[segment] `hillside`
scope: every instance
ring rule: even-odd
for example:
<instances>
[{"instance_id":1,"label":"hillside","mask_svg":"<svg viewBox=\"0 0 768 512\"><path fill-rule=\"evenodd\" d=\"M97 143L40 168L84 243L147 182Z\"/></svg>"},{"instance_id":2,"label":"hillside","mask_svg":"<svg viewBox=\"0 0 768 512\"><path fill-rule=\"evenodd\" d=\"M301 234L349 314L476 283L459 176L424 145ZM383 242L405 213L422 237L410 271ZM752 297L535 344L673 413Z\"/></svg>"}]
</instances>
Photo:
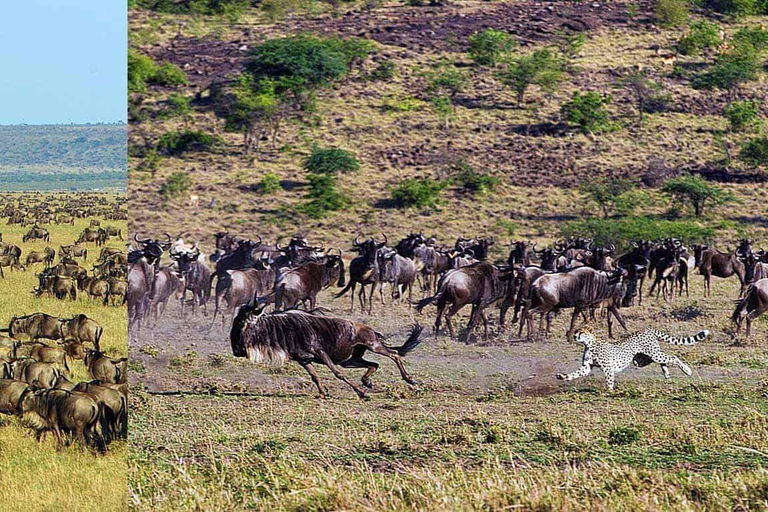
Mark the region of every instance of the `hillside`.
<instances>
[{"instance_id":1,"label":"hillside","mask_svg":"<svg viewBox=\"0 0 768 512\"><path fill-rule=\"evenodd\" d=\"M4 190L47 190L107 188L125 188L127 160L126 144L127 126L123 124L89 124L85 125L0 125L0 170Z\"/></svg>"},{"instance_id":2,"label":"hillside","mask_svg":"<svg viewBox=\"0 0 768 512\"><path fill-rule=\"evenodd\" d=\"M131 144L136 157L131 173L131 207L146 213L135 220L135 229L174 227L210 242L212 232L222 229L273 237L299 230L309 232L329 243L347 243L356 233L428 231L449 240L461 233L550 240L559 234L565 221L600 215L597 206L584 200L578 186L603 178L625 178L650 197L630 213L666 218L688 215L662 194L656 179L692 173L731 190L738 202L691 221L714 230L723 242L748 232L760 238L766 230L765 168L739 159L740 148L757 133L731 131L723 113L724 106L736 100L756 100L761 116L768 114L768 80L762 71L752 80L727 89L694 89L695 76L712 66L720 50L712 48L692 57L677 53L676 45L688 26L659 28L652 4L522 2L454 2L448 7L408 7L390 1L370 10L342 7L338 13L297 11L273 22L257 9L231 24L217 17L185 18L142 10L131 11L132 47L160 64L174 64L184 71L188 82L181 86L149 84L145 93L132 95ZM243 135L228 132L209 95L211 83L229 81L243 72L253 49L268 39L306 33L361 37L374 41L375 51L345 78L317 91L317 111L310 116L290 117L283 122L274 141L263 140L259 153L244 154ZM565 38L583 36L583 45L575 51L560 82L550 91L532 84L520 106L512 89L498 80L498 69L474 64L467 54L469 36L488 27L508 32L519 46L511 54L526 55L536 49L561 47ZM344 208L313 218L303 212L308 181L302 165L314 145L352 150L360 163L360 171L339 176L338 187L348 201ZM612 96L607 106L611 127L603 133L584 133L564 122L561 109L577 90ZM220 136L225 143L215 149L156 156L150 166L143 157L163 135L187 129ZM427 177L447 183L434 207L397 208L389 193L402 179ZM466 85L452 97L453 110L448 127L435 108L427 77L440 68L465 75ZM625 81L638 71L654 87L662 105L638 123L637 101ZM457 170L466 165L499 181L493 193L476 195L456 183ZM730 42L740 29L765 23L765 18L753 17L734 20L699 10L690 18L715 22ZM158 192L172 175L185 182L178 193L163 198ZM173 116L169 100L187 96L190 112ZM264 191L259 182L270 172L281 182L277 190ZM200 207L189 207L187 193L198 194Z\"/></svg>"}]
</instances>

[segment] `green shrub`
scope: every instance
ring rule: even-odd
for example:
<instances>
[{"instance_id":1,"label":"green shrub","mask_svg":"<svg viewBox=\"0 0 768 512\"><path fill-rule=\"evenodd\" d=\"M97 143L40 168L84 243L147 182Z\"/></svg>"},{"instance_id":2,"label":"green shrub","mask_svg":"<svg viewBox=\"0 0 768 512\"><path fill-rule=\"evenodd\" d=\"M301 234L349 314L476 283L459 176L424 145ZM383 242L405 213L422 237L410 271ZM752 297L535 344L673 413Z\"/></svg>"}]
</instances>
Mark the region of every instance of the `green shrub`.
<instances>
[{"instance_id":1,"label":"green shrub","mask_svg":"<svg viewBox=\"0 0 768 512\"><path fill-rule=\"evenodd\" d=\"M759 105L759 101L742 100L744 101L735 101L726 106L724 110L724 115L728 120L731 127L731 131L738 132L743 132L760 128L761 123Z\"/></svg>"},{"instance_id":2,"label":"green shrub","mask_svg":"<svg viewBox=\"0 0 768 512\"><path fill-rule=\"evenodd\" d=\"M261 193L265 195L270 195L282 190L281 182L278 175L271 172L267 172L258 183L258 188Z\"/></svg>"},{"instance_id":3,"label":"green shrub","mask_svg":"<svg viewBox=\"0 0 768 512\"><path fill-rule=\"evenodd\" d=\"M703 212L706 205L717 205L732 201L735 199L731 192L716 185L712 184L699 176L685 175L667 181L662 188L662 191L669 195L672 199L689 204L693 207L695 216L700 216Z\"/></svg>"},{"instance_id":4,"label":"green shrub","mask_svg":"<svg viewBox=\"0 0 768 512\"><path fill-rule=\"evenodd\" d=\"M608 218L615 208L621 196L633 189L635 185L631 180L623 179L614 179L606 178L585 182L580 186L580 190L587 198L595 203L601 208L604 218Z\"/></svg>"},{"instance_id":5,"label":"green shrub","mask_svg":"<svg viewBox=\"0 0 768 512\"><path fill-rule=\"evenodd\" d=\"M163 135L159 140L156 146L158 152L166 155L177 156L186 152L201 151L212 151L224 144L223 140L219 136L207 134L201 131L186 130L169 132Z\"/></svg>"},{"instance_id":6,"label":"green shrub","mask_svg":"<svg viewBox=\"0 0 768 512\"><path fill-rule=\"evenodd\" d=\"M711 68L693 79L692 84L695 88L704 89L712 89L716 88L729 89L741 83L755 80L758 76L762 66L758 52L749 45L738 45L731 50L719 55Z\"/></svg>"},{"instance_id":7,"label":"green shrub","mask_svg":"<svg viewBox=\"0 0 768 512\"><path fill-rule=\"evenodd\" d=\"M391 60L384 60L377 65L367 76L367 79L373 81L388 81L395 77L397 69L395 62Z\"/></svg>"},{"instance_id":8,"label":"green shrub","mask_svg":"<svg viewBox=\"0 0 768 512\"><path fill-rule=\"evenodd\" d=\"M310 200L296 208L298 211L312 218L323 218L327 212L340 210L349 205L348 200L336 189L336 177L328 174L308 174L309 190L306 197Z\"/></svg>"},{"instance_id":9,"label":"green shrub","mask_svg":"<svg viewBox=\"0 0 768 512\"><path fill-rule=\"evenodd\" d=\"M610 115L606 107L612 100L611 95L603 95L597 92L591 91L582 93L576 90L573 95L572 99L561 107L561 112L566 122L570 124L578 127L585 133L597 133L609 130L613 126L610 120Z\"/></svg>"},{"instance_id":10,"label":"green shrub","mask_svg":"<svg viewBox=\"0 0 768 512\"><path fill-rule=\"evenodd\" d=\"M152 84L172 87L175 86L187 84L187 76L179 67L171 63L166 63L159 65L148 56L144 55L129 49L127 70L128 78L128 90L132 93L138 93L145 92L147 84Z\"/></svg>"},{"instance_id":11,"label":"green shrub","mask_svg":"<svg viewBox=\"0 0 768 512\"><path fill-rule=\"evenodd\" d=\"M549 49L539 49L528 55L506 59L504 69L496 73L496 77L504 84L512 88L515 93L518 106L523 105L524 95L530 85L537 85L550 94L556 87L562 76L562 65Z\"/></svg>"},{"instance_id":12,"label":"green shrub","mask_svg":"<svg viewBox=\"0 0 768 512\"><path fill-rule=\"evenodd\" d=\"M751 165L756 166L768 166L768 137L764 136L762 137L754 138L744 143L742 146L740 154L740 158Z\"/></svg>"},{"instance_id":13,"label":"green shrub","mask_svg":"<svg viewBox=\"0 0 768 512\"><path fill-rule=\"evenodd\" d=\"M245 12L251 5L251 0L194 0L183 2L172 0L134 0L134 3L141 7L159 12L179 14L218 15L224 15L232 19L235 19Z\"/></svg>"},{"instance_id":14,"label":"green shrub","mask_svg":"<svg viewBox=\"0 0 768 512\"><path fill-rule=\"evenodd\" d=\"M454 178L454 182L470 193L477 195L483 195L496 189L500 182L498 178L479 172L474 169L466 163L459 163L459 171Z\"/></svg>"},{"instance_id":15,"label":"green shrub","mask_svg":"<svg viewBox=\"0 0 768 512\"><path fill-rule=\"evenodd\" d=\"M359 162L355 154L349 151L339 148L325 148L315 147L310 155L304 162L303 167L307 172L317 174L326 174L333 175L341 173L355 172L359 170Z\"/></svg>"},{"instance_id":16,"label":"green shrub","mask_svg":"<svg viewBox=\"0 0 768 512\"><path fill-rule=\"evenodd\" d=\"M699 21L695 21L690 24L689 30L679 41L677 45L678 52L684 55L698 55L705 49L716 47L720 45L723 41L720 35L720 28L718 24L704 20Z\"/></svg>"},{"instance_id":17,"label":"green shrub","mask_svg":"<svg viewBox=\"0 0 768 512\"><path fill-rule=\"evenodd\" d=\"M637 428L629 426L618 426L610 429L608 433L608 441L609 445L616 446L632 444L640 439L640 432Z\"/></svg>"},{"instance_id":18,"label":"green shrub","mask_svg":"<svg viewBox=\"0 0 768 512\"><path fill-rule=\"evenodd\" d=\"M755 50L758 54L764 54L768 49L768 30L758 26L752 27L744 27L738 30L734 35L732 39L732 44L737 47L741 47L745 46L750 47Z\"/></svg>"},{"instance_id":19,"label":"green shrub","mask_svg":"<svg viewBox=\"0 0 768 512\"><path fill-rule=\"evenodd\" d=\"M429 70L423 74L426 81L426 88L428 93L433 94L445 94L452 98L465 89L469 81L467 73L462 71L446 62L442 61L436 65L433 69Z\"/></svg>"},{"instance_id":20,"label":"green shrub","mask_svg":"<svg viewBox=\"0 0 768 512\"><path fill-rule=\"evenodd\" d=\"M391 196L396 205L401 208L414 207L432 207L436 205L440 192L449 184L446 182L442 182L427 178L413 178L402 180L391 192Z\"/></svg>"},{"instance_id":21,"label":"green shrub","mask_svg":"<svg viewBox=\"0 0 768 512\"><path fill-rule=\"evenodd\" d=\"M175 172L160 186L159 193L165 201L166 200L179 196L187 192L191 186L192 182L189 176L183 172Z\"/></svg>"},{"instance_id":22,"label":"green shrub","mask_svg":"<svg viewBox=\"0 0 768 512\"><path fill-rule=\"evenodd\" d=\"M478 64L484 66L495 66L500 57L512 50L516 45L516 43L509 34L489 28L483 31L473 34L469 39L469 54L473 61Z\"/></svg>"},{"instance_id":23,"label":"green shrub","mask_svg":"<svg viewBox=\"0 0 768 512\"><path fill-rule=\"evenodd\" d=\"M716 230L693 221L682 221L660 220L654 217L642 216L632 216L613 219L590 218L566 222L560 230L560 236L565 238L572 237L593 237L596 244L607 244L613 241L620 249L625 249L630 246L631 241L639 239L659 239L671 237L689 241L693 243L705 241L715 236Z\"/></svg>"},{"instance_id":24,"label":"green shrub","mask_svg":"<svg viewBox=\"0 0 768 512\"><path fill-rule=\"evenodd\" d=\"M660 25L669 27L682 25L689 19L690 11L690 7L687 0L657 0L655 12L656 18Z\"/></svg>"},{"instance_id":25,"label":"green shrub","mask_svg":"<svg viewBox=\"0 0 768 512\"><path fill-rule=\"evenodd\" d=\"M760 13L762 7L759 0L704 0L703 5L719 13L730 15L737 18Z\"/></svg>"},{"instance_id":26,"label":"green shrub","mask_svg":"<svg viewBox=\"0 0 768 512\"><path fill-rule=\"evenodd\" d=\"M190 98L180 94L175 93L168 96L165 112L165 117L186 117L191 114L192 110L190 102Z\"/></svg>"},{"instance_id":27,"label":"green shrub","mask_svg":"<svg viewBox=\"0 0 768 512\"><path fill-rule=\"evenodd\" d=\"M159 85L172 87L187 84L187 75L181 68L174 64L170 63L164 63L158 67L156 73L150 80L153 83Z\"/></svg>"}]
</instances>

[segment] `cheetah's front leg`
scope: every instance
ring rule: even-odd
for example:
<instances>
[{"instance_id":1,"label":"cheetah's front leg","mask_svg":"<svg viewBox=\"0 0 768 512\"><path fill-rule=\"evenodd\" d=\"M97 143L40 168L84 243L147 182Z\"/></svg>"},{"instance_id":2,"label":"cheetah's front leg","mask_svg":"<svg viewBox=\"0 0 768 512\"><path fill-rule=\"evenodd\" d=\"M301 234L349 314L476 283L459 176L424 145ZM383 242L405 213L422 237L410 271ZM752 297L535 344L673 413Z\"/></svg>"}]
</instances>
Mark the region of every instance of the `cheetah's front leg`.
<instances>
[{"instance_id":1,"label":"cheetah's front leg","mask_svg":"<svg viewBox=\"0 0 768 512\"><path fill-rule=\"evenodd\" d=\"M556 379L569 381L589 375L591 371L591 365L586 364L581 366L578 370L572 373L566 374L557 374Z\"/></svg>"}]
</instances>

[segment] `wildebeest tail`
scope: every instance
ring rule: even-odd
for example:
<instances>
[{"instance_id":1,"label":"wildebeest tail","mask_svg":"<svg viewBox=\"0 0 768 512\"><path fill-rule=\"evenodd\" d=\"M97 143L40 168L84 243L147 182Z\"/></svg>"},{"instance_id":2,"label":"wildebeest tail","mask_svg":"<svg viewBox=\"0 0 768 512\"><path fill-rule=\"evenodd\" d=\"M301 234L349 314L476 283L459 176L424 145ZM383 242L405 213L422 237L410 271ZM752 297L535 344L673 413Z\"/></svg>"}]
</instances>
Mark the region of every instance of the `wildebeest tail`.
<instances>
[{"instance_id":1,"label":"wildebeest tail","mask_svg":"<svg viewBox=\"0 0 768 512\"><path fill-rule=\"evenodd\" d=\"M422 312L423 308L435 302L441 298L443 294L442 290L433 296L423 299L419 301L415 304L415 308L418 313Z\"/></svg>"},{"instance_id":2,"label":"wildebeest tail","mask_svg":"<svg viewBox=\"0 0 768 512\"><path fill-rule=\"evenodd\" d=\"M102 335L103 331L103 327L98 327L95 334L95 338L94 345L96 350L100 352L100 339Z\"/></svg>"},{"instance_id":3,"label":"wildebeest tail","mask_svg":"<svg viewBox=\"0 0 768 512\"><path fill-rule=\"evenodd\" d=\"M334 298L339 298L346 294L351 288L354 284L356 282L351 279L350 280L344 288L339 292L335 294L334 293Z\"/></svg>"},{"instance_id":4,"label":"wildebeest tail","mask_svg":"<svg viewBox=\"0 0 768 512\"><path fill-rule=\"evenodd\" d=\"M734 311L731 316L731 321L738 324L742 316L750 301L751 297L754 292L754 286L750 286L743 297L734 301L736 304Z\"/></svg>"},{"instance_id":5,"label":"wildebeest tail","mask_svg":"<svg viewBox=\"0 0 768 512\"><path fill-rule=\"evenodd\" d=\"M400 356L405 356L419 345L421 341L420 336L423 330L423 326L418 323L414 324L410 333L404 344L398 347L387 347L391 350L395 350ZM383 335L378 332L374 332L379 339L383 339Z\"/></svg>"}]
</instances>

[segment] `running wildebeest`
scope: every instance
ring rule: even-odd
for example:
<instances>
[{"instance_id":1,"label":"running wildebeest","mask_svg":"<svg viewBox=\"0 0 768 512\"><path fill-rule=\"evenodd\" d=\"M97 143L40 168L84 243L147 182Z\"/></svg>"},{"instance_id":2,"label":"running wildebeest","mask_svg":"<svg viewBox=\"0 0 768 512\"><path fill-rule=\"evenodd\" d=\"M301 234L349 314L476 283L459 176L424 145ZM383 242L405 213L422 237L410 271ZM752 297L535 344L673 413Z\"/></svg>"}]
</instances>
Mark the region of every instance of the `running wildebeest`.
<instances>
[{"instance_id":1,"label":"running wildebeest","mask_svg":"<svg viewBox=\"0 0 768 512\"><path fill-rule=\"evenodd\" d=\"M300 300L305 306L309 301L309 309L314 310L316 306L316 297L321 290L329 287L335 282L337 287L343 287L345 283L345 272L343 258L343 253L340 249L337 255L327 254L324 262L310 262L291 269L286 270L278 274L274 285L274 289L269 296L259 298L260 303L274 300L275 309L287 309L296 307Z\"/></svg>"},{"instance_id":2,"label":"running wildebeest","mask_svg":"<svg viewBox=\"0 0 768 512\"><path fill-rule=\"evenodd\" d=\"M358 251L359 255L352 260L349 266L349 281L345 288L333 296L338 299L351 290L351 299L350 312L354 311L354 294L356 286L360 284L361 288L358 296L361 308L365 313L365 286L371 285L371 290L368 299L368 313L371 314L372 308L372 297L377 285L379 276L377 257L377 253L387 244L387 238L384 234L384 242L378 242L372 237L363 242L359 242L359 236L355 237L353 244L354 249Z\"/></svg>"},{"instance_id":3,"label":"running wildebeest","mask_svg":"<svg viewBox=\"0 0 768 512\"><path fill-rule=\"evenodd\" d=\"M742 323L746 320L746 334L748 338L751 334L751 327L752 321L768 310L768 278L757 281L749 286L745 295L737 301L737 304L730 320L736 324L736 333L740 331Z\"/></svg>"},{"instance_id":4,"label":"running wildebeest","mask_svg":"<svg viewBox=\"0 0 768 512\"><path fill-rule=\"evenodd\" d=\"M392 359L397 366L404 381L413 385L414 381L405 369L401 358L420 344L421 326L415 325L405 343L398 347L389 347L383 344L380 335L366 325L343 319L326 317L299 310L292 310L265 314L266 305L258 308L247 306L240 309L233 323L230 338L233 354L237 357L247 357L251 362L282 364L289 358L302 366L310 375L322 397L328 396L320 381L313 363L326 365L336 377L349 385L361 399L366 399L366 391L350 381L338 367L367 369L361 380L364 387L371 389L371 377L378 368L378 364L364 359L365 352L370 351Z\"/></svg>"}]
</instances>

